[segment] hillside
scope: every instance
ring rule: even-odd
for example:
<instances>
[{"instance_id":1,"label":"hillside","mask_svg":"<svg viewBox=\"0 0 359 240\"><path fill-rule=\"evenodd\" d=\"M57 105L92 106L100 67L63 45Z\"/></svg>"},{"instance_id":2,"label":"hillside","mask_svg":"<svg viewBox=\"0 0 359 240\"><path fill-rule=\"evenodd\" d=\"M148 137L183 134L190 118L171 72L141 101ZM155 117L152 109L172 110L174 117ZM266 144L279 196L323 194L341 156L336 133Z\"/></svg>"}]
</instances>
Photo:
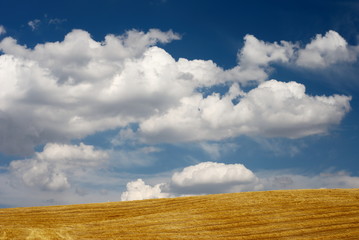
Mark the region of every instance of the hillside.
<instances>
[{"instance_id":1,"label":"hillside","mask_svg":"<svg viewBox=\"0 0 359 240\"><path fill-rule=\"evenodd\" d=\"M0 239L337 239L359 239L359 189L344 189L326 190L302 190L280 191L254 192L163 199L123 202L44 207L0 209Z\"/></svg>"}]
</instances>

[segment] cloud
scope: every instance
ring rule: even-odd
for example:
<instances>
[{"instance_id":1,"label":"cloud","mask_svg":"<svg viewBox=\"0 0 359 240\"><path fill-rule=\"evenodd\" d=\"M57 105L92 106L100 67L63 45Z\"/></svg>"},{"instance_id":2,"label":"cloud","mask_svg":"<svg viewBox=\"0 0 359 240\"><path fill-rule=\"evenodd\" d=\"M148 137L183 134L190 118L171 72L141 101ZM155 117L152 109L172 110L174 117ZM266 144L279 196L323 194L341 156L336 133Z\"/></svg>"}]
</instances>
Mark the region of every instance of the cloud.
<instances>
[{"instance_id":1,"label":"cloud","mask_svg":"<svg viewBox=\"0 0 359 240\"><path fill-rule=\"evenodd\" d=\"M251 69L262 73L263 78L258 77L256 80L260 81L266 78L272 69L268 67L273 63L286 64L290 66L296 65L304 68L317 69L325 69L335 64L344 63L351 63L356 61L359 52L357 46L350 46L345 39L336 32L330 29L325 35L318 34L313 38L311 42L305 45L303 49L299 43L294 43L283 40L279 42L269 43L258 39L254 36L249 34L244 37L244 46L238 53L238 61L242 69Z\"/></svg>"},{"instance_id":2,"label":"cloud","mask_svg":"<svg viewBox=\"0 0 359 240\"><path fill-rule=\"evenodd\" d=\"M243 190L248 188L252 189L258 181L254 173L241 164L227 164L212 162L203 162L196 165L187 167L180 172L174 173L171 179L170 187L172 191L184 194L203 194L223 192L227 192L230 188L235 186Z\"/></svg>"},{"instance_id":3,"label":"cloud","mask_svg":"<svg viewBox=\"0 0 359 240\"><path fill-rule=\"evenodd\" d=\"M37 29L38 29L39 26L41 22L39 19L35 19L30 21L29 20L28 25L32 30L33 31Z\"/></svg>"},{"instance_id":4,"label":"cloud","mask_svg":"<svg viewBox=\"0 0 359 240\"><path fill-rule=\"evenodd\" d=\"M238 56L238 60L240 65L248 67L257 66L266 66L273 62L280 62L284 63L288 62L293 57L295 45L289 42L285 41L270 43L259 40L254 36L249 34L244 37L244 47L239 51Z\"/></svg>"},{"instance_id":5,"label":"cloud","mask_svg":"<svg viewBox=\"0 0 359 240\"><path fill-rule=\"evenodd\" d=\"M144 200L143 199L164 198L170 197L170 195L166 193L162 193L161 190L161 186L162 188L163 184L158 184L154 186L146 185L142 179L136 179L138 180L127 183L127 191L123 192L121 195L121 201Z\"/></svg>"},{"instance_id":6,"label":"cloud","mask_svg":"<svg viewBox=\"0 0 359 240\"><path fill-rule=\"evenodd\" d=\"M67 34L63 41L38 44L33 48L28 48L17 43L16 39L7 37L0 41L0 77L2 84L0 91L0 135L7 141L0 141L0 151L9 154L32 154L35 146L52 142L61 142L80 139L100 131L119 128L125 129L132 124L139 125L138 129L133 129L130 137L136 141L142 140L147 143L220 140L241 135L295 138L327 132L330 127L339 123L349 110L350 97L338 95L328 96L310 96L306 94L304 85L293 82L286 83L274 80L267 81L271 63L292 63L296 45L283 41L279 43L268 43L257 39L251 35L245 36L245 44L238 56L238 65L231 69L223 69L210 60L190 60L182 58L175 59L163 49L154 45L180 39L179 35L171 31L163 32L154 28L146 32L131 30L119 36L108 34L101 42L93 40L88 32L81 30L74 30ZM211 90L218 86L229 87L227 92L221 93ZM245 92L241 88L251 82L255 83L251 91ZM126 141L123 134L121 142ZM313 113L321 113L319 117Z\"/></svg>"},{"instance_id":7,"label":"cloud","mask_svg":"<svg viewBox=\"0 0 359 240\"><path fill-rule=\"evenodd\" d=\"M251 82L262 82L268 79L268 77L271 71L270 64L277 63L283 64L292 61L297 45L283 40L279 43L275 42L273 43L265 42L256 38L255 36L248 34L244 37L244 46L239 50L237 55L238 63L237 67L229 71L231 73L236 73L235 76L242 80L239 82L245 85Z\"/></svg>"},{"instance_id":8,"label":"cloud","mask_svg":"<svg viewBox=\"0 0 359 240\"><path fill-rule=\"evenodd\" d=\"M107 35L103 43L94 41L86 31L75 30L66 36L63 42L39 44L33 49L29 49L16 43L16 40L9 37L1 41L0 48L5 54L0 56L0 75L4 82L0 94L1 103L0 110L0 118L2 122L1 135L7 137L7 141L2 141L0 148L2 152L19 154L29 154L34 146L42 143L59 141L80 138L99 131L125 126L129 123L138 121L158 111L165 109L174 104L183 96L193 89L185 84L180 84L185 80L172 81L175 76L171 76L171 68L175 67L175 60L162 49L150 46L158 42L166 42L179 37L171 31L165 33L157 30L151 30L147 33L131 31L122 36Z\"/></svg>"},{"instance_id":9,"label":"cloud","mask_svg":"<svg viewBox=\"0 0 359 240\"><path fill-rule=\"evenodd\" d=\"M10 164L10 172L22 180L25 185L46 190L55 191L59 191L70 188L70 179L72 175L80 174L88 169L97 167L103 164L108 159L108 155L105 151L95 150L93 146L82 144L76 145L72 145L49 143L44 148L42 152L36 153L34 157L30 159L12 161Z\"/></svg>"},{"instance_id":10,"label":"cloud","mask_svg":"<svg viewBox=\"0 0 359 240\"><path fill-rule=\"evenodd\" d=\"M298 50L298 58L296 62L299 66L310 68L324 68L337 63L353 62L356 61L358 52L355 47L349 46L345 39L340 36L336 31L330 30L323 37L321 34L317 34L315 38L302 49Z\"/></svg>"},{"instance_id":11,"label":"cloud","mask_svg":"<svg viewBox=\"0 0 359 240\"><path fill-rule=\"evenodd\" d=\"M4 26L2 25L0 25L0 35L2 35L6 33L6 30Z\"/></svg>"},{"instance_id":12,"label":"cloud","mask_svg":"<svg viewBox=\"0 0 359 240\"><path fill-rule=\"evenodd\" d=\"M235 183L244 183L253 181L255 177L253 173L240 164L232 164L226 165L222 163L208 162L202 162L202 163L192 166L184 168L181 172L175 173L172 177L172 184L178 186L182 187L186 187L195 185L210 184Z\"/></svg>"},{"instance_id":13,"label":"cloud","mask_svg":"<svg viewBox=\"0 0 359 240\"><path fill-rule=\"evenodd\" d=\"M181 104L161 115L156 115L142 122L138 132L146 142L177 142L211 140L219 140L234 137L241 135L296 138L327 132L330 126L338 124L350 109L350 97L340 95L328 96L310 96L306 94L304 85L294 82L285 83L274 80L269 80L245 94L242 93L237 85L233 85L227 94L223 96L217 93L204 97L200 94L196 94L181 100ZM237 98L239 103L234 102Z\"/></svg>"},{"instance_id":14,"label":"cloud","mask_svg":"<svg viewBox=\"0 0 359 240\"><path fill-rule=\"evenodd\" d=\"M220 82L235 82L244 86L251 85L255 85L264 81L267 80L271 71L270 64L277 63L286 63L290 61L293 56L296 45L285 41L270 43L259 40L254 36L249 34L244 37L244 46L239 50L237 55L238 65L221 73L217 73L217 77L224 79Z\"/></svg>"},{"instance_id":15,"label":"cloud","mask_svg":"<svg viewBox=\"0 0 359 240\"><path fill-rule=\"evenodd\" d=\"M153 186L148 185L141 179L127 183L127 191L122 194L121 201L149 199L150 198L173 197L208 194L228 193L248 191L269 190L298 189L340 188L359 188L359 177L351 176L348 172L342 171L332 172L334 171L328 171L312 175L306 175L295 173L289 170L261 171L255 173L250 170L241 164L228 164L212 162L204 162L184 168L182 171L176 172L164 183L160 183Z\"/></svg>"}]
</instances>

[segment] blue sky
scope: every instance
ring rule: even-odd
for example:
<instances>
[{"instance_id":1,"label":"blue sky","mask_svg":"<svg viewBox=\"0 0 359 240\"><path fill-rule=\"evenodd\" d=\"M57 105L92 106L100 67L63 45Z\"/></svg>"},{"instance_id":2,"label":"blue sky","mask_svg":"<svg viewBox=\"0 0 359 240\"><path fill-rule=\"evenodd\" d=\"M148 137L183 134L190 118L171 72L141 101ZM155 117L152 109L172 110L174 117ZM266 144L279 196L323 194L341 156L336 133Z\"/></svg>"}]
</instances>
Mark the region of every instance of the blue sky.
<instances>
[{"instance_id":1,"label":"blue sky","mask_svg":"<svg viewBox=\"0 0 359 240\"><path fill-rule=\"evenodd\" d=\"M359 4L355 1L179 1L172 0L125 1L104 0L100 1L2 1L0 7L4 10L0 18L0 207L51 205L115 201L229 192L308 188L359 188L358 140L359 132L359 73L358 68L359 42Z\"/></svg>"}]
</instances>

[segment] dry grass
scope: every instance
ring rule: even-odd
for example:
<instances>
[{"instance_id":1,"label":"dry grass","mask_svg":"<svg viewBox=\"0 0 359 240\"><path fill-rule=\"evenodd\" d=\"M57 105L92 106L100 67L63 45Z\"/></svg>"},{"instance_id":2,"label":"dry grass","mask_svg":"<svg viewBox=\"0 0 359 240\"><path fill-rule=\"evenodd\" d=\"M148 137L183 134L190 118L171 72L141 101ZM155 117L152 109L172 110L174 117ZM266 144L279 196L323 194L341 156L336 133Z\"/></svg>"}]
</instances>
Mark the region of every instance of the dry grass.
<instances>
[{"instance_id":1,"label":"dry grass","mask_svg":"<svg viewBox=\"0 0 359 240\"><path fill-rule=\"evenodd\" d=\"M0 209L0 239L124 239L257 239L359 239L359 189L305 190L254 192L165 199L80 205L25 208Z\"/></svg>"}]
</instances>

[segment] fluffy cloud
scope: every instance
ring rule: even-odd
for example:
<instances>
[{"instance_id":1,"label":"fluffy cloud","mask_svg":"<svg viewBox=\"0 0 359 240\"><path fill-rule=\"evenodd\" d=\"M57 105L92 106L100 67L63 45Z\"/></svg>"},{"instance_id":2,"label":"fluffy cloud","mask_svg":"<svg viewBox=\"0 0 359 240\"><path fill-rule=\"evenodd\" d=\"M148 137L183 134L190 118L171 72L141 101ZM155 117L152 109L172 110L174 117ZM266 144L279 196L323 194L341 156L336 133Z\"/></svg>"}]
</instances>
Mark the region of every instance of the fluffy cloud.
<instances>
[{"instance_id":1,"label":"fluffy cloud","mask_svg":"<svg viewBox=\"0 0 359 240\"><path fill-rule=\"evenodd\" d=\"M256 71L257 73L261 73L263 78L251 79L259 81L264 80L267 76L271 69L267 67L272 63L282 63L292 65L297 65L305 68L320 69L326 68L332 65L340 63L348 63L356 61L359 50L357 46L350 46L345 39L336 32L330 29L325 35L318 34L313 38L311 42L306 45L302 48L299 43L295 43L284 41L270 43L262 41L251 35L246 35L244 38L244 46L238 53L238 60L241 68L247 70L251 69Z\"/></svg>"},{"instance_id":2,"label":"fluffy cloud","mask_svg":"<svg viewBox=\"0 0 359 240\"><path fill-rule=\"evenodd\" d=\"M6 33L6 30L4 26L2 25L0 25L0 35L2 35Z\"/></svg>"},{"instance_id":3,"label":"fluffy cloud","mask_svg":"<svg viewBox=\"0 0 359 240\"><path fill-rule=\"evenodd\" d=\"M335 172L331 171L313 175L304 175L292 173L288 170L270 171L265 171L254 173L241 164L228 164L212 162L202 162L202 163L184 168L182 171L174 173L171 178L165 183L156 184L154 187L145 184L142 179L127 183L127 191L123 193L121 199L122 201L133 200L138 200L151 198L174 197L191 195L210 194L240 192L247 191L270 190L293 189L307 189L330 188L359 188L359 177L355 177L344 171Z\"/></svg>"},{"instance_id":4,"label":"fluffy cloud","mask_svg":"<svg viewBox=\"0 0 359 240\"><path fill-rule=\"evenodd\" d=\"M70 187L69 176L76 175L81 175L81 172L85 172L89 169L97 167L105 162L108 157L107 153L99 150L95 150L93 146L83 144L77 145L66 145L50 143L45 146L42 152L35 154L34 158L22 160L12 161L10 164L10 172L21 179L25 185L32 187L40 188L45 190L58 191L66 189Z\"/></svg>"},{"instance_id":5,"label":"fluffy cloud","mask_svg":"<svg viewBox=\"0 0 359 240\"><path fill-rule=\"evenodd\" d=\"M80 138L101 131L125 126L133 122L140 122L159 112L163 112L178 104L182 98L191 95L198 87L209 87L227 81L228 76L235 76L234 72L228 73L211 61L196 60L190 61L182 58L177 61L162 49L154 46L157 42L166 43L180 37L171 31L166 32L153 29L146 33L133 30L121 36L107 35L103 42L95 42L87 32L80 30L75 30L68 34L62 42L38 44L32 50L18 44L11 36L0 41L0 48L4 53L0 58L0 75L4 86L0 91L0 119L3 123L0 131L2 136L6 136L7 141L2 141L0 148L2 152L13 154L29 154L35 145Z\"/></svg>"},{"instance_id":6,"label":"fluffy cloud","mask_svg":"<svg viewBox=\"0 0 359 240\"><path fill-rule=\"evenodd\" d=\"M261 84L256 88L245 94L239 90L238 85L233 85L227 94L223 96L215 93L206 97L198 94L181 100L181 105L168 111L164 114L152 117L142 122L139 131L143 138L148 142L171 142L210 140L219 140L244 134L249 135L262 135L270 137L278 137L297 138L314 134L325 133L331 125L338 124L344 116L350 109L350 97L338 95L330 96L312 96L306 95L304 85L293 82L285 83L274 80L270 80ZM233 102L238 98L238 103Z\"/></svg>"},{"instance_id":7,"label":"fluffy cloud","mask_svg":"<svg viewBox=\"0 0 359 240\"><path fill-rule=\"evenodd\" d=\"M136 179L138 180L127 183L127 191L123 192L121 196L121 201L144 200L143 199L163 198L170 197L170 195L166 193L162 193L161 187L165 184L158 184L154 186L146 185L142 179Z\"/></svg>"},{"instance_id":8,"label":"fluffy cloud","mask_svg":"<svg viewBox=\"0 0 359 240\"><path fill-rule=\"evenodd\" d=\"M227 164L212 162L202 162L202 163L184 168L181 172L177 172L173 174L170 185L171 191L188 194L197 194L226 192L235 185L238 190L239 186L242 190L247 189L251 189L255 187L258 180L254 174L242 164Z\"/></svg>"},{"instance_id":9,"label":"fluffy cloud","mask_svg":"<svg viewBox=\"0 0 359 240\"><path fill-rule=\"evenodd\" d=\"M81 30L74 30L65 36L64 41L39 44L32 49L18 44L14 38L8 37L0 41L0 77L1 81L0 98L0 136L7 141L0 141L0 151L9 154L31 154L36 145L82 138L100 131L124 127L134 123L141 127L131 136L151 143L208 140L218 140L237 136L241 134L296 138L326 132L330 126L339 123L349 109L349 97L337 95L325 97L305 95L303 84L286 83L273 80L264 82L268 77L268 67L273 63L290 63L295 55L295 44L283 41L279 43L266 43L249 34L245 38L245 44L238 54L238 66L226 70L219 67L211 60L189 60L182 58L176 60L163 49L153 45L179 39L179 35L171 31L163 32L152 28L147 33L133 30L119 36L107 35L102 42L94 41L88 32ZM250 81L262 84L246 93L241 90L241 85L246 85ZM219 85L224 86L231 86L227 93L205 92ZM333 56L329 53L322 58Z\"/></svg>"},{"instance_id":10,"label":"fluffy cloud","mask_svg":"<svg viewBox=\"0 0 359 240\"><path fill-rule=\"evenodd\" d=\"M20 154L29 154L35 145L48 142L84 137L95 132L126 125L131 122L135 122L152 114L157 111L163 110L176 103L178 99L193 90L187 80L170 81L176 77L171 75L171 68L176 67L174 59L162 49L150 46L158 42L166 42L179 37L171 32L164 33L157 30L152 30L147 33L131 31L120 37L108 35L102 43L93 41L87 32L79 30L75 30L66 36L63 42L40 44L33 49L18 45L15 40L9 37L1 41L0 48L5 54L0 56L0 74L3 86L0 91L0 118L2 122L0 131L2 136L6 137L7 141L1 141L0 148L2 152Z\"/></svg>"},{"instance_id":11,"label":"fluffy cloud","mask_svg":"<svg viewBox=\"0 0 359 240\"><path fill-rule=\"evenodd\" d=\"M304 49L300 49L298 53L298 58L296 62L299 66L310 68L322 68L327 67L333 64L344 62L351 62L356 61L357 56L357 52L354 47L349 46L345 39L340 36L337 32L330 30L323 37L321 34L317 34L315 38L308 44L306 45Z\"/></svg>"},{"instance_id":12,"label":"fluffy cloud","mask_svg":"<svg viewBox=\"0 0 359 240\"><path fill-rule=\"evenodd\" d=\"M226 165L222 163L210 162L202 162L202 163L192 166L184 168L181 172L175 173L172 177L172 184L178 186L182 187L186 187L195 185L210 184L235 183L245 183L253 181L255 177L253 173L242 165L240 164L234 164Z\"/></svg>"},{"instance_id":13,"label":"fluffy cloud","mask_svg":"<svg viewBox=\"0 0 359 240\"><path fill-rule=\"evenodd\" d=\"M268 76L271 71L270 64L275 63L287 63L294 58L297 45L286 41L280 41L280 43L275 42L273 43L269 43L258 39L254 36L249 34L244 37L244 44L243 48L239 51L237 55L239 66L238 66L228 72L235 73L239 77L240 81L237 81L243 84L247 84L249 82L262 82L268 79Z\"/></svg>"},{"instance_id":14,"label":"fluffy cloud","mask_svg":"<svg viewBox=\"0 0 359 240\"><path fill-rule=\"evenodd\" d=\"M275 42L273 43L269 43L259 40L253 35L246 35L244 38L245 44L244 42L244 47L240 50L238 54L238 58L240 65L248 67L257 66L266 66L272 62L280 62L285 63L289 61L293 56L295 44L294 46L291 42L282 41L279 43Z\"/></svg>"}]
</instances>

